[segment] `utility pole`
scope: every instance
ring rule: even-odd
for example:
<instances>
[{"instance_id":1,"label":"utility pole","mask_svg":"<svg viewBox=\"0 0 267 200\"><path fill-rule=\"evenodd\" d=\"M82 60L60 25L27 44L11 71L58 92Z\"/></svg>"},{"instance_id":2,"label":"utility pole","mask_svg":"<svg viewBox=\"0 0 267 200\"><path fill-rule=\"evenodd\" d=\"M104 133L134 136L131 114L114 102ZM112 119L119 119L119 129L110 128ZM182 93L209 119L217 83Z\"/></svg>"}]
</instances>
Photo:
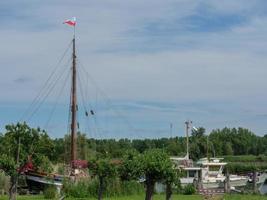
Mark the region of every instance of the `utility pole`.
<instances>
[{"instance_id":1,"label":"utility pole","mask_svg":"<svg viewBox=\"0 0 267 200\"><path fill-rule=\"evenodd\" d=\"M189 130L191 127L192 123L193 122L188 120L185 122L186 128L186 147L187 149L186 158L189 159Z\"/></svg>"},{"instance_id":2,"label":"utility pole","mask_svg":"<svg viewBox=\"0 0 267 200\"><path fill-rule=\"evenodd\" d=\"M207 136L207 153L206 151L207 155L207 159L209 160L209 138L208 140L209 136L208 134Z\"/></svg>"},{"instance_id":3,"label":"utility pole","mask_svg":"<svg viewBox=\"0 0 267 200\"><path fill-rule=\"evenodd\" d=\"M174 124L170 123L170 135L172 139L173 135L173 133L172 135L173 129L173 125Z\"/></svg>"}]
</instances>

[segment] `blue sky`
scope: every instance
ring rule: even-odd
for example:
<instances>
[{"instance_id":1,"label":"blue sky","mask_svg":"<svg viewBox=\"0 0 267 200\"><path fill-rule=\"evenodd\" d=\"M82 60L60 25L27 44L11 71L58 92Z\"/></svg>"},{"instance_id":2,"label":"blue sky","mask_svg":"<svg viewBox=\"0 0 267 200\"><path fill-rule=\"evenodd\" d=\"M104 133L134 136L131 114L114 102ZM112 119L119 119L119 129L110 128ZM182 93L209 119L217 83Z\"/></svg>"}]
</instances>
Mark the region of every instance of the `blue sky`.
<instances>
[{"instance_id":1,"label":"blue sky","mask_svg":"<svg viewBox=\"0 0 267 200\"><path fill-rule=\"evenodd\" d=\"M203 126L209 131L217 128L242 126L250 129L259 135L267 134L267 96L266 92L267 82L266 76L267 72L267 2L263 0L248 1L244 0L227 0L223 1L205 0L169 0L125 1L119 0L101 1L97 0L87 1L66 1L16 0L0 2L1 29L0 34L0 65L2 73L0 73L0 129L3 133L5 124L17 122L38 93L72 38L72 30L61 22L73 16L77 16L77 49L79 62L95 81L84 88L88 101L97 114L84 121L82 108L80 111L80 122L85 121L85 125L81 125L81 131L87 131L89 137L108 138L151 138L171 136L169 125L173 123L173 135L184 135L184 120L191 119L196 127ZM67 84L62 95L58 95L63 85L59 84L32 118L26 121L31 125L47 129L51 137L61 137L67 132L68 106ZM61 64L61 68L69 67L67 58ZM88 81L82 71L83 83ZM50 115L56 103L56 111Z\"/></svg>"}]
</instances>

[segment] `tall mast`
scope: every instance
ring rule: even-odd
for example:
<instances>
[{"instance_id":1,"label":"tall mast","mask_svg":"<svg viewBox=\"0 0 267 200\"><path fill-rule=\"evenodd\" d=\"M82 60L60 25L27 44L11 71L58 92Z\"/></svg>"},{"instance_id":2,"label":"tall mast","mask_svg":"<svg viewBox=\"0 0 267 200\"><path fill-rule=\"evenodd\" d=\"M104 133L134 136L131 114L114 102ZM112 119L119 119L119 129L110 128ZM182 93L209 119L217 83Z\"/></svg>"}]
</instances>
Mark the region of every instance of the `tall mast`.
<instances>
[{"instance_id":1,"label":"tall mast","mask_svg":"<svg viewBox=\"0 0 267 200\"><path fill-rule=\"evenodd\" d=\"M77 104L76 85L76 61L75 42L75 37L74 35L73 42L72 40L73 44L72 63L72 81L71 100L71 113L72 111L71 120L71 161L72 165L71 168L74 169L74 162L77 158L76 151L77 153L76 141L77 135L76 131L77 131L76 113L77 109Z\"/></svg>"}]
</instances>

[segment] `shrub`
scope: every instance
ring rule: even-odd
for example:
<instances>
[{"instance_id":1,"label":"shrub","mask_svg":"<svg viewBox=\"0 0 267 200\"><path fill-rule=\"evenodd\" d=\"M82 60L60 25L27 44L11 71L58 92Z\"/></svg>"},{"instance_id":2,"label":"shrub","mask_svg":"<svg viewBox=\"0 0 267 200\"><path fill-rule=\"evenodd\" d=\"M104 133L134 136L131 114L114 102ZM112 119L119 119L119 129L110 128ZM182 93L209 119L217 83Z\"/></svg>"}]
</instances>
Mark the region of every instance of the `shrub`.
<instances>
[{"instance_id":1,"label":"shrub","mask_svg":"<svg viewBox=\"0 0 267 200\"><path fill-rule=\"evenodd\" d=\"M191 195L196 193L196 190L193 184L190 184L186 185L183 189L183 194L187 195Z\"/></svg>"},{"instance_id":2,"label":"shrub","mask_svg":"<svg viewBox=\"0 0 267 200\"><path fill-rule=\"evenodd\" d=\"M82 180L75 183L74 183L67 181L64 182L63 189L64 194L68 197L79 198L92 197L96 197L98 184L97 180Z\"/></svg>"},{"instance_id":3,"label":"shrub","mask_svg":"<svg viewBox=\"0 0 267 200\"><path fill-rule=\"evenodd\" d=\"M56 198L57 194L57 190L56 187L52 186L47 186L49 187L45 188L43 194L45 199L52 199Z\"/></svg>"},{"instance_id":4,"label":"shrub","mask_svg":"<svg viewBox=\"0 0 267 200\"><path fill-rule=\"evenodd\" d=\"M143 185L135 181L121 181L121 180L117 178L118 179L111 179L106 182L106 189L103 194L104 197L115 197L122 196L139 194L144 193L144 189ZM64 194L68 197L77 198L83 198L87 197L96 198L98 194L98 191L99 183L98 179L95 179L91 180L83 180L76 183L66 182L64 183L63 190Z\"/></svg>"},{"instance_id":5,"label":"shrub","mask_svg":"<svg viewBox=\"0 0 267 200\"><path fill-rule=\"evenodd\" d=\"M144 193L144 186L140 183L136 181L122 181L121 183L121 187L122 195L131 195L140 194Z\"/></svg>"}]
</instances>

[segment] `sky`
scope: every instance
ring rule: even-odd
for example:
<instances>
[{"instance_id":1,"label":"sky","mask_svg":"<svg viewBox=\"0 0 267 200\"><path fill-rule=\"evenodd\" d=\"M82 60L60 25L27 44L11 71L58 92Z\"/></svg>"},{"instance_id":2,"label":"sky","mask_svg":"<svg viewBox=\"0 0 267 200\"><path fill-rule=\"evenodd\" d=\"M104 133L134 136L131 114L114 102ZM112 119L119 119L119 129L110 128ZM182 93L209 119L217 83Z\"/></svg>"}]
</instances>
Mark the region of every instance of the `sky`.
<instances>
[{"instance_id":1,"label":"sky","mask_svg":"<svg viewBox=\"0 0 267 200\"><path fill-rule=\"evenodd\" d=\"M158 138L184 135L184 122L190 119L195 127L204 127L208 133L214 129L226 127L246 127L258 135L267 134L267 55L267 2L263 0L226 0L222 1L206 0L111 0L107 1L97 0L86 1L22 0L0 1L0 47L0 131L4 133L6 124L26 121L29 125L46 129L51 137L62 137L68 130L68 96L69 84L65 81L69 74L70 62L70 51L66 52L65 60L57 64L64 52L68 48L73 36L73 29L61 23L74 15L77 19L76 34L77 57L83 91L77 96L82 104L83 92L87 111L91 109L96 113L85 118L81 105L79 111L79 123L85 123L79 127L81 132L88 132L88 137L103 138ZM52 72L59 65L58 75L61 79L53 92L46 97L32 117L28 109L34 109L31 104ZM31 116L25 118L25 113ZM172 122L173 128L169 129Z\"/></svg>"}]
</instances>

